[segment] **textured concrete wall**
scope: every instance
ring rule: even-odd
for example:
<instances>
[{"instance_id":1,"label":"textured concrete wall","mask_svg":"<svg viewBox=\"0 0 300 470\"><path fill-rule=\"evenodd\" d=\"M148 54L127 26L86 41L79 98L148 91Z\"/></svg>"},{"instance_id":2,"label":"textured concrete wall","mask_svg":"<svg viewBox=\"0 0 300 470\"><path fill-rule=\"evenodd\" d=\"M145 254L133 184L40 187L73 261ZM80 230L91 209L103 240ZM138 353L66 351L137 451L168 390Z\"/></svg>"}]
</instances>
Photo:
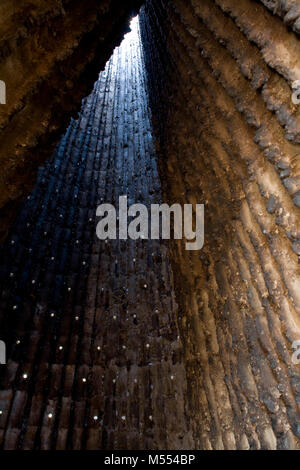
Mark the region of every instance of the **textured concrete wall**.
<instances>
[{"instance_id":1,"label":"textured concrete wall","mask_svg":"<svg viewBox=\"0 0 300 470\"><path fill-rule=\"evenodd\" d=\"M0 79L6 83L7 91L7 104L0 107L0 163L1 167L0 182L0 240L5 235L7 227L15 212L15 206L31 189L35 180L38 165L51 155L54 145L68 124L71 113L80 108L81 101L89 92L98 75L111 55L114 46L119 43L128 25L127 19L133 8L140 6L141 1L137 0L124 1L120 0L55 0L50 2L43 0L2 0L0 7Z\"/></svg>"},{"instance_id":2,"label":"textured concrete wall","mask_svg":"<svg viewBox=\"0 0 300 470\"><path fill-rule=\"evenodd\" d=\"M154 121L161 138L161 174L165 183L165 197L171 202L206 203L206 240L202 253L188 253L180 243L171 247L180 311L181 334L185 341L185 356L189 390L189 414L193 421L193 432L196 447L205 449L294 448L299 445L300 433L299 417L300 381L299 366L292 364L292 342L300 339L300 293L299 270L300 240L300 133L299 108L291 102L291 84L300 77L299 2L254 2L247 0L156 0L147 2L142 15L144 48L149 72Z\"/></svg>"}]
</instances>

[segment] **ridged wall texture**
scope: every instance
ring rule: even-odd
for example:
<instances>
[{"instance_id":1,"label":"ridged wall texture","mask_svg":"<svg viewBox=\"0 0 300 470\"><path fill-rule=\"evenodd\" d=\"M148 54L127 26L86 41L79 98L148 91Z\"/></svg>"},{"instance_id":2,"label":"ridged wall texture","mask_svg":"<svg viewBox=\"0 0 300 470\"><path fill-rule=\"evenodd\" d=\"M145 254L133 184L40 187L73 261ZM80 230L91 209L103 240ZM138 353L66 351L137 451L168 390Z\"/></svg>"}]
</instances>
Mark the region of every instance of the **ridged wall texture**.
<instances>
[{"instance_id":1,"label":"ridged wall texture","mask_svg":"<svg viewBox=\"0 0 300 470\"><path fill-rule=\"evenodd\" d=\"M292 103L292 83L300 78L299 2L255 2L247 0L154 0L146 2L141 16L144 48L147 64L155 128L160 136L160 169L165 191L164 198L170 202L205 203L205 245L202 252L188 253L180 242L173 244L171 251L181 318L180 329L184 344L188 385L189 413L196 449L257 449L298 448L300 440L300 367L292 364L293 342L300 339L300 289L299 266L300 244L300 134L299 107Z\"/></svg>"},{"instance_id":2,"label":"ridged wall texture","mask_svg":"<svg viewBox=\"0 0 300 470\"><path fill-rule=\"evenodd\" d=\"M92 94L85 100L78 120L73 120L50 161L40 169L35 189L22 209L1 252L0 277L0 335L7 345L7 366L2 366L0 385L0 445L2 449L57 449L183 449L191 446L192 439L185 410L187 387L181 340L179 336L172 270L167 255L167 246L158 240L100 241L96 236L96 208L103 202L113 203L117 208L119 196L128 195L128 203L161 203L160 186L146 90L145 69L136 20L134 29L115 52L96 84Z\"/></svg>"},{"instance_id":3,"label":"ridged wall texture","mask_svg":"<svg viewBox=\"0 0 300 470\"><path fill-rule=\"evenodd\" d=\"M81 100L90 92L98 75L111 55L114 47L119 44L128 26L128 19L133 10L142 4L140 0L57 0L52 1L40 0L2 0L0 7L0 79L6 83L7 95L7 104L0 107L0 241L3 239L20 203L31 190L35 182L37 169L40 163L50 157L57 142L69 123L70 116L80 109Z\"/></svg>"}]
</instances>

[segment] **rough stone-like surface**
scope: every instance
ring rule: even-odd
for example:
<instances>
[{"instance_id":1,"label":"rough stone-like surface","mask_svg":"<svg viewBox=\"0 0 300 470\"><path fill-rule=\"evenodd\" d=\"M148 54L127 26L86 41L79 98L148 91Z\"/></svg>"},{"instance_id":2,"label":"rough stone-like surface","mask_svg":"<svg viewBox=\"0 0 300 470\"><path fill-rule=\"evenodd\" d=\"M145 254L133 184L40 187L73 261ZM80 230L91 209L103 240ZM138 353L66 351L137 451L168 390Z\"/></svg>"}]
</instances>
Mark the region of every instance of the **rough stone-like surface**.
<instances>
[{"instance_id":1,"label":"rough stone-like surface","mask_svg":"<svg viewBox=\"0 0 300 470\"><path fill-rule=\"evenodd\" d=\"M39 170L39 179L34 191L22 210L2 252L1 277L1 337L9 345L7 370L3 365L0 391L0 446L5 449L183 449L193 446L184 406L187 389L181 342L177 325L177 307L174 294L172 271L167 258L167 246L157 241L117 241L101 242L96 237L96 207L104 201L117 205L119 196L128 195L130 206L134 201L147 204L160 202L160 187L145 86L144 68L137 31L128 35L101 75L92 94L85 100L79 120L72 122L50 162Z\"/></svg>"},{"instance_id":2,"label":"rough stone-like surface","mask_svg":"<svg viewBox=\"0 0 300 470\"><path fill-rule=\"evenodd\" d=\"M128 18L134 8L138 8L141 4L140 0L54 0L2 0L0 7L0 80L5 81L7 89L7 105L0 105L0 241L4 236L20 202L33 186L38 165L51 156L54 146L65 129L73 112L80 109L81 100L89 93L99 73L104 67L114 48L121 40L124 30L128 29Z\"/></svg>"},{"instance_id":3,"label":"rough stone-like surface","mask_svg":"<svg viewBox=\"0 0 300 470\"><path fill-rule=\"evenodd\" d=\"M160 135L161 152L160 169L164 187L164 199L173 202L206 203L205 247L201 253L187 253L181 243L173 245L171 251L181 318L180 329L184 341L186 368L189 387L189 413L196 449L273 449L298 448L300 440L300 370L292 361L292 342L300 339L300 284L298 259L300 234L299 190L300 178L300 108L291 103L292 83L300 78L300 41L289 25L297 25L283 15L291 15L292 4L299 9L299 2L255 2L247 0L155 0L147 2L142 14L143 40L149 75L155 127ZM293 18L297 23L298 9Z\"/></svg>"}]
</instances>

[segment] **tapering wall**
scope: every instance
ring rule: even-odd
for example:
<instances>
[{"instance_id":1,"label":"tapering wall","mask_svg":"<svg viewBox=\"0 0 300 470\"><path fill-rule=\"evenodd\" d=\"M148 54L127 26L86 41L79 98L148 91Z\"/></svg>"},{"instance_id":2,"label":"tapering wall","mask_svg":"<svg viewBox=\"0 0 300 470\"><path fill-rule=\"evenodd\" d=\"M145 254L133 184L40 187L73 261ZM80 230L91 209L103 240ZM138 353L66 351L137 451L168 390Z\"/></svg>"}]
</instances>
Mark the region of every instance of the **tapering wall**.
<instances>
[{"instance_id":1,"label":"tapering wall","mask_svg":"<svg viewBox=\"0 0 300 470\"><path fill-rule=\"evenodd\" d=\"M32 188L36 177L37 168L45 159L50 157L60 135L64 132L72 113L79 110L81 101L91 90L93 84L112 52L114 47L120 43L124 32L128 31L128 16L143 3L139 0L124 1L120 0L55 0L50 2L43 0L2 0L0 7L0 79L6 83L7 93L7 105L0 105L0 240L4 237L19 204Z\"/></svg>"},{"instance_id":2,"label":"tapering wall","mask_svg":"<svg viewBox=\"0 0 300 470\"><path fill-rule=\"evenodd\" d=\"M293 81L300 79L299 2L255 2L247 0L156 0L146 2L141 18L145 56L148 64L150 95L153 107L154 123L160 136L161 173L165 186L165 197L171 202L206 203L206 238L203 252L187 253L181 243L171 246L180 312L181 334L185 341L185 357L189 387L189 412L193 425L193 434L197 449L259 449L298 448L300 436L299 414L300 384L299 366L292 364L292 342L300 339L300 293L299 270L300 240L300 133L299 108L291 101Z\"/></svg>"}]
</instances>

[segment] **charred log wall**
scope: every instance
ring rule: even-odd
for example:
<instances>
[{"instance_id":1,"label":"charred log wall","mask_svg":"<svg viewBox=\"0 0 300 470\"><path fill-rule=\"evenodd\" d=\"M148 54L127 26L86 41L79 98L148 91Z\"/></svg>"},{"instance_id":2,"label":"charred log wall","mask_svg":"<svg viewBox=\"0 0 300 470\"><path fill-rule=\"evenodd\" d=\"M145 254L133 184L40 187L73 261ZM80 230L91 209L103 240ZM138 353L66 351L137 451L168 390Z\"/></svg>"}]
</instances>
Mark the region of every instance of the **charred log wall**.
<instances>
[{"instance_id":1,"label":"charred log wall","mask_svg":"<svg viewBox=\"0 0 300 470\"><path fill-rule=\"evenodd\" d=\"M279 2L239 0L156 0L146 2L141 18L145 56L147 61L154 122L160 136L161 172L169 202L192 203L206 203L206 247L200 252L188 253L180 243L171 247L176 276L178 299L181 310L181 330L185 343L185 356L189 389L189 414L193 420L193 432L197 449L256 449L297 448L300 438L299 415L300 383L299 367L292 363L292 342L300 338L299 232L300 134L299 108L291 100L293 81L300 79L299 2Z\"/></svg>"},{"instance_id":2,"label":"charred log wall","mask_svg":"<svg viewBox=\"0 0 300 470\"><path fill-rule=\"evenodd\" d=\"M1 163L0 186L0 238L4 237L19 202L31 189L35 180L38 165L51 155L54 146L67 125L71 114L80 107L81 100L87 95L116 45L120 43L124 33L128 30L128 18L142 3L138 0L123 1L119 0L55 0L50 2L43 0L3 0L0 7L0 79L6 83L7 91L7 104L0 107L0 155Z\"/></svg>"}]
</instances>

